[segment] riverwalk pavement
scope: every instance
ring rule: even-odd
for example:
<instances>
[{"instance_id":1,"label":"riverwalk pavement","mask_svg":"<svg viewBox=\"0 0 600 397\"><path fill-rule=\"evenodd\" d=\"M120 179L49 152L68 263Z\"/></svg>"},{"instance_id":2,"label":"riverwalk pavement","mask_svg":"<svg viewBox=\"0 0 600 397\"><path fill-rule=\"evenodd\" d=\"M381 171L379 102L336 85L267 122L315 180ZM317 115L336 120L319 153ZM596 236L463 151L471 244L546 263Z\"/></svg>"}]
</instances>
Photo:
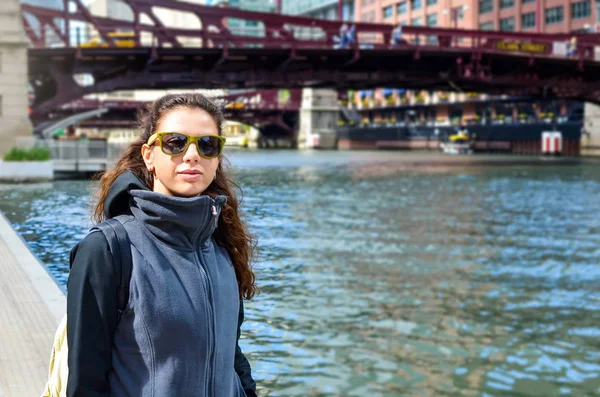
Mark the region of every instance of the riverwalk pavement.
<instances>
[{"instance_id":1,"label":"riverwalk pavement","mask_svg":"<svg viewBox=\"0 0 600 397\"><path fill-rule=\"evenodd\" d=\"M47 379L49 359L55 331L66 309L66 296L42 264L31 252L20 236L15 232L6 218L0 212L0 397L33 397L40 396Z\"/></svg>"}]
</instances>

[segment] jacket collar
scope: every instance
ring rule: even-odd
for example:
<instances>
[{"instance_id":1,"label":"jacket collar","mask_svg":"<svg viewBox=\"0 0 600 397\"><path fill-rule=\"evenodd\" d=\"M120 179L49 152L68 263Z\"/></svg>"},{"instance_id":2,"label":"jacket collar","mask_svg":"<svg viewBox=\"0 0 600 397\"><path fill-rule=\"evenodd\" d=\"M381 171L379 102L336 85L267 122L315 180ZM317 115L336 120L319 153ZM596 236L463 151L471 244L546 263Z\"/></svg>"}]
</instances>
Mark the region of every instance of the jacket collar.
<instances>
[{"instance_id":1,"label":"jacket collar","mask_svg":"<svg viewBox=\"0 0 600 397\"><path fill-rule=\"evenodd\" d=\"M130 204L130 209L133 216L142 223L151 234L161 241L178 249L185 250L194 250L199 245L203 245L212 235L216 228L222 208L226 201L226 196L218 196L214 198L207 196L201 196L189 198L174 197L146 190L137 190L131 189L129 193L131 197Z\"/></svg>"}]
</instances>

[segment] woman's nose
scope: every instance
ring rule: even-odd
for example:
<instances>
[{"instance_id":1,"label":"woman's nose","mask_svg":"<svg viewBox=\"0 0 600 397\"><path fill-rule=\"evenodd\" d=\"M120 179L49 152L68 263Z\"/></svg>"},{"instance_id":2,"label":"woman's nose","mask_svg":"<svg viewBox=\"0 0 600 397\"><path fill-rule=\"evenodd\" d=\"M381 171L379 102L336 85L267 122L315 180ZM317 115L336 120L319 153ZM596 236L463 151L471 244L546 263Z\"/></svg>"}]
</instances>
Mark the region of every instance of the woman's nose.
<instances>
[{"instance_id":1,"label":"woman's nose","mask_svg":"<svg viewBox=\"0 0 600 397\"><path fill-rule=\"evenodd\" d=\"M197 145L195 143L191 143L187 149L185 153L183 158L184 162L199 162L201 158L200 157L198 151Z\"/></svg>"}]
</instances>

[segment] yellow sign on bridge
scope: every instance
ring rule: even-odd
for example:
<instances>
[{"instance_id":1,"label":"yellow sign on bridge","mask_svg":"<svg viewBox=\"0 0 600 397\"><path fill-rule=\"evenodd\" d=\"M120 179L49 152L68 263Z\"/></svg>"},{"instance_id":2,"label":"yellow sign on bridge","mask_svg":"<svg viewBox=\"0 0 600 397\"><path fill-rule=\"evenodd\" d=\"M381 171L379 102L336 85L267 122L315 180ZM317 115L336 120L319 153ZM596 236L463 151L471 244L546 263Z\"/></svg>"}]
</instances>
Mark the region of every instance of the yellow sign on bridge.
<instances>
[{"instance_id":1,"label":"yellow sign on bridge","mask_svg":"<svg viewBox=\"0 0 600 397\"><path fill-rule=\"evenodd\" d=\"M496 44L496 49L504 51L524 52L531 53L549 53L549 45L540 43L520 42L498 41Z\"/></svg>"}]
</instances>

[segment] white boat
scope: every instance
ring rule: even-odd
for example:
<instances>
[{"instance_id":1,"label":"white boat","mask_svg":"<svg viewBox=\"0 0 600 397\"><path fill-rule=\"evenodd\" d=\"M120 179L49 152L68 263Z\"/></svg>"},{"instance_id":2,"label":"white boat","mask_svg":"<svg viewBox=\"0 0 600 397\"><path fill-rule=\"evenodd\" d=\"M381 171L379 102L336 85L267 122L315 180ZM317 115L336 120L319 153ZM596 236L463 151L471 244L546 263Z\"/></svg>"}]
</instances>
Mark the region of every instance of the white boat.
<instances>
[{"instance_id":1,"label":"white boat","mask_svg":"<svg viewBox=\"0 0 600 397\"><path fill-rule=\"evenodd\" d=\"M448 141L440 144L443 153L452 154L473 154L473 142L468 134L464 131L461 131L456 134L449 136Z\"/></svg>"},{"instance_id":2,"label":"white boat","mask_svg":"<svg viewBox=\"0 0 600 397\"><path fill-rule=\"evenodd\" d=\"M240 147L248 147L248 143L249 139L247 134L238 134L234 135L226 135L225 137L226 139L225 146Z\"/></svg>"},{"instance_id":3,"label":"white boat","mask_svg":"<svg viewBox=\"0 0 600 397\"><path fill-rule=\"evenodd\" d=\"M441 143L441 148L443 153L450 154L472 154L473 152L471 143L460 143L450 142Z\"/></svg>"}]
</instances>

